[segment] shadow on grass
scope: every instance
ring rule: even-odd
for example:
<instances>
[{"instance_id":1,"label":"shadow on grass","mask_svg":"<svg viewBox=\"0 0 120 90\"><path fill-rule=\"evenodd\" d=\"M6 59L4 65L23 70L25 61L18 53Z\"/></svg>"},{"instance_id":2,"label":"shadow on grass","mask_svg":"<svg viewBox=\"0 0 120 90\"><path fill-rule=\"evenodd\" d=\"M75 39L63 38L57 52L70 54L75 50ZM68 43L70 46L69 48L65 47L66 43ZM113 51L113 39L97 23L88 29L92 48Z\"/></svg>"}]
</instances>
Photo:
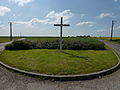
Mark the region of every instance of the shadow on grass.
<instances>
[{"instance_id":1,"label":"shadow on grass","mask_svg":"<svg viewBox=\"0 0 120 90\"><path fill-rule=\"evenodd\" d=\"M70 57L83 58L81 59L87 60L90 58L88 57L75 55L64 51L60 51L65 54L70 55Z\"/></svg>"}]
</instances>

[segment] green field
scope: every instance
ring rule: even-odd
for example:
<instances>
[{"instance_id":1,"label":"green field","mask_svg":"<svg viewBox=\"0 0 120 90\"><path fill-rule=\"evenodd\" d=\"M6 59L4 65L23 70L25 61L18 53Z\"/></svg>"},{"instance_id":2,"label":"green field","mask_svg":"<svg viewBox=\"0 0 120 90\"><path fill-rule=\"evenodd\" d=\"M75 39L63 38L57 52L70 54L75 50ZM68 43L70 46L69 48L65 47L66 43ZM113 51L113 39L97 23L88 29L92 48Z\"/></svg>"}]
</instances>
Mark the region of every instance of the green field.
<instances>
[{"instance_id":1,"label":"green field","mask_svg":"<svg viewBox=\"0 0 120 90\"><path fill-rule=\"evenodd\" d=\"M11 41L10 40L10 38L6 37L0 37L0 43L7 42ZM13 39L13 40L17 40L19 38L16 37L14 38Z\"/></svg>"},{"instance_id":2,"label":"green field","mask_svg":"<svg viewBox=\"0 0 120 90\"><path fill-rule=\"evenodd\" d=\"M113 40L111 41L109 40L112 38L108 37L97 37L97 39L101 39L105 40L115 43L120 44L120 37L113 37Z\"/></svg>"},{"instance_id":3,"label":"green field","mask_svg":"<svg viewBox=\"0 0 120 90\"><path fill-rule=\"evenodd\" d=\"M27 37L27 39L32 40L56 40L60 38L58 37Z\"/></svg>"},{"instance_id":4,"label":"green field","mask_svg":"<svg viewBox=\"0 0 120 90\"><path fill-rule=\"evenodd\" d=\"M95 43L99 43L99 42L96 38L86 37L63 37L63 40L80 40L82 42L88 42L93 43L91 42ZM37 41L42 40L59 40L61 38L57 37L29 37L26 39L31 40L39 40Z\"/></svg>"},{"instance_id":5,"label":"green field","mask_svg":"<svg viewBox=\"0 0 120 90\"><path fill-rule=\"evenodd\" d=\"M99 71L110 68L115 65L117 64L118 60L116 56L114 54L110 49L108 50L98 50L100 51L94 50L65 50L61 52L61 51L54 49L55 50L51 49L34 49L32 50L27 50L9 51L7 50L2 53L2 55L0 55L0 60L5 63L11 66L16 67L23 70L40 73L49 74L60 75L77 74L83 74L90 73L94 72Z\"/></svg>"},{"instance_id":6,"label":"green field","mask_svg":"<svg viewBox=\"0 0 120 90\"><path fill-rule=\"evenodd\" d=\"M33 40L59 40L61 38L57 37L29 37L26 39ZM87 40L90 41L88 40L93 40L93 37L92 39L89 37L63 37L63 40L82 40L82 41ZM95 40L95 39L94 38L94 40Z\"/></svg>"},{"instance_id":7,"label":"green field","mask_svg":"<svg viewBox=\"0 0 120 90\"><path fill-rule=\"evenodd\" d=\"M110 37L95 37L98 39L110 40L112 38ZM113 41L114 40L120 39L120 37L113 37Z\"/></svg>"}]
</instances>

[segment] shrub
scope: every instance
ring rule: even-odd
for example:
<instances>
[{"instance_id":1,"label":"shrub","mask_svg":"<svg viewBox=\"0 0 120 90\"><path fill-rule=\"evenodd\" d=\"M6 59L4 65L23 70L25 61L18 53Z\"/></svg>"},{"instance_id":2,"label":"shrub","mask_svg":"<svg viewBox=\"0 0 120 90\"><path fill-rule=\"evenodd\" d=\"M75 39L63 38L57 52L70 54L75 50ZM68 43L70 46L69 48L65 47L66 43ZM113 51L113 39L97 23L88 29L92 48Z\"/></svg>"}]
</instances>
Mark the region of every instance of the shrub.
<instances>
[{"instance_id":1,"label":"shrub","mask_svg":"<svg viewBox=\"0 0 120 90\"><path fill-rule=\"evenodd\" d=\"M105 46L104 43L97 41L99 42L87 42L89 41L85 42L87 41L73 40L75 41L71 40L67 40L63 42L63 49L74 50L105 50Z\"/></svg>"},{"instance_id":2,"label":"shrub","mask_svg":"<svg viewBox=\"0 0 120 90\"><path fill-rule=\"evenodd\" d=\"M10 44L6 45L5 48L7 50L26 50L30 49L30 42L25 40L18 40L20 41L15 41Z\"/></svg>"},{"instance_id":3,"label":"shrub","mask_svg":"<svg viewBox=\"0 0 120 90\"><path fill-rule=\"evenodd\" d=\"M98 41L96 42L81 41L79 40L64 40L63 43L63 49L74 50L104 50L104 48L105 50L104 43ZM60 40L47 40L49 41L44 40L42 41L37 41L35 42L34 40L34 46L33 44L34 48L35 50L36 48L39 49L59 49L60 48L59 41Z\"/></svg>"},{"instance_id":4,"label":"shrub","mask_svg":"<svg viewBox=\"0 0 120 90\"><path fill-rule=\"evenodd\" d=\"M13 50L14 49L14 45L13 44L9 44L5 46L5 49L8 50Z\"/></svg>"},{"instance_id":5,"label":"shrub","mask_svg":"<svg viewBox=\"0 0 120 90\"><path fill-rule=\"evenodd\" d=\"M35 49L58 49L60 48L59 41L60 40L48 40L34 41L21 40L19 41L15 41L11 44L8 45L4 48L7 50L20 50ZM64 40L63 43L63 49L74 50L105 50L105 46L104 43L101 42L97 40L92 39L91 41L87 40L82 41L80 40Z\"/></svg>"}]
</instances>

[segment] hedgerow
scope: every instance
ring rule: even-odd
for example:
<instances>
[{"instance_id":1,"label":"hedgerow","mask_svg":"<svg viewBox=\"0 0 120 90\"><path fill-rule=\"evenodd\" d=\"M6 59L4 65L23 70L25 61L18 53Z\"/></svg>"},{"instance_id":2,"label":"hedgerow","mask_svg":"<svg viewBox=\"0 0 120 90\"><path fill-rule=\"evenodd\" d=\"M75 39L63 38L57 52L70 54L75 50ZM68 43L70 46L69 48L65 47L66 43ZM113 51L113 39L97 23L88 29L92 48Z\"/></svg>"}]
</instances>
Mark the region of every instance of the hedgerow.
<instances>
[{"instance_id":1,"label":"hedgerow","mask_svg":"<svg viewBox=\"0 0 120 90\"><path fill-rule=\"evenodd\" d=\"M21 40L19 41L15 41L11 44L8 45L4 48L7 50L20 50L35 49L58 49L60 48L59 41L60 40L41 40L37 41L31 40ZM62 46L63 44L63 49L72 50L105 50L105 44L97 40L89 41L74 40L64 40Z\"/></svg>"}]
</instances>

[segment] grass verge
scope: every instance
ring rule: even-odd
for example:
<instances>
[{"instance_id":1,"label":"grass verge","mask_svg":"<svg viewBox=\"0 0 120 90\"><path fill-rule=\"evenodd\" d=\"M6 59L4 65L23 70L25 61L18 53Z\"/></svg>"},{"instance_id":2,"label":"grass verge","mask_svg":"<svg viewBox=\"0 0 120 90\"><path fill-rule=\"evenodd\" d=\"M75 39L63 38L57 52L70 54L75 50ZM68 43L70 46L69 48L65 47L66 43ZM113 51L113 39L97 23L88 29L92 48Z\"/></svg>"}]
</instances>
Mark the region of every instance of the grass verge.
<instances>
[{"instance_id":1,"label":"grass verge","mask_svg":"<svg viewBox=\"0 0 120 90\"><path fill-rule=\"evenodd\" d=\"M117 44L120 44L120 39L115 39L117 40L110 41Z\"/></svg>"},{"instance_id":2,"label":"grass verge","mask_svg":"<svg viewBox=\"0 0 120 90\"><path fill-rule=\"evenodd\" d=\"M117 58L114 54L111 49L103 50L98 50L100 51L94 50L63 50L62 52L58 50L38 49L34 49L32 50L28 50L10 51L6 50L1 54L0 55L0 60L5 63L11 66L16 67L20 69L43 74L56 75L66 75L73 74L71 75L78 74L83 74L95 72L110 68L118 63L118 59Z\"/></svg>"}]
</instances>

